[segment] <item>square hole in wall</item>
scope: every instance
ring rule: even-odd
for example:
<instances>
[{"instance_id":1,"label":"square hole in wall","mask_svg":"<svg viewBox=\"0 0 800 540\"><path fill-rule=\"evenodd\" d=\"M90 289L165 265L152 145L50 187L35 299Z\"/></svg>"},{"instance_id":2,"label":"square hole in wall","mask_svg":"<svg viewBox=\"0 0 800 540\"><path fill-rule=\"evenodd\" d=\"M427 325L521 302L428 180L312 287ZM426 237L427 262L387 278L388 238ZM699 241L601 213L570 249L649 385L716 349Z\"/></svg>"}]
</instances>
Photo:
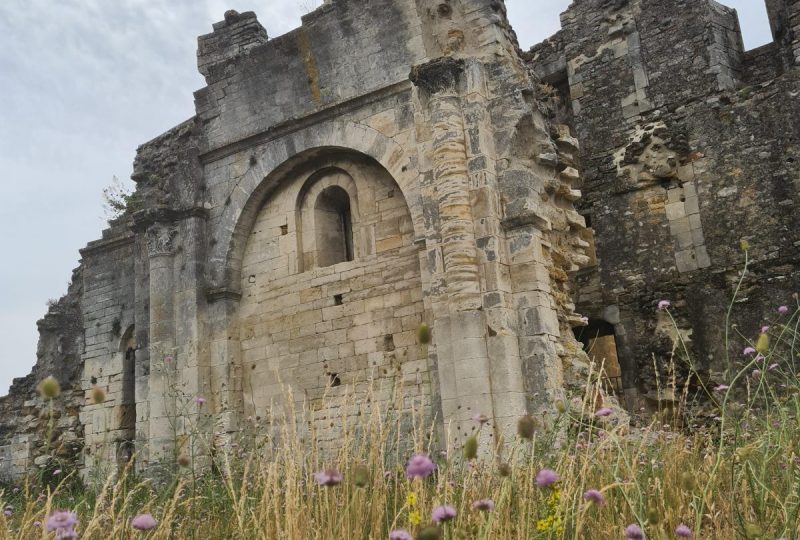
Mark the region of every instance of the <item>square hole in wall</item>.
<instances>
[{"instance_id":1,"label":"square hole in wall","mask_svg":"<svg viewBox=\"0 0 800 540\"><path fill-rule=\"evenodd\" d=\"M337 294L333 296L334 301L334 305L343 305L343 295L341 294Z\"/></svg>"}]
</instances>

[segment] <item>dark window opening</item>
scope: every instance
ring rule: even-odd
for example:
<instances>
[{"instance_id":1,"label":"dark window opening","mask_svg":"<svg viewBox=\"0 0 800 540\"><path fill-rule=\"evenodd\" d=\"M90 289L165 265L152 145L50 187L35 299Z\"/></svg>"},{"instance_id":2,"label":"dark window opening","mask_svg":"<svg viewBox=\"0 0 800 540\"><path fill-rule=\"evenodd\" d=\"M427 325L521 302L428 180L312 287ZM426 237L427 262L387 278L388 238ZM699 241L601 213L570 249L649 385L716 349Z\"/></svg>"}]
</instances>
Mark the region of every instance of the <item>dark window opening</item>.
<instances>
[{"instance_id":1,"label":"dark window opening","mask_svg":"<svg viewBox=\"0 0 800 540\"><path fill-rule=\"evenodd\" d=\"M337 387L342 385L341 380L338 375L337 373L331 373L329 374L330 380L330 386L333 387Z\"/></svg>"},{"instance_id":2,"label":"dark window opening","mask_svg":"<svg viewBox=\"0 0 800 540\"><path fill-rule=\"evenodd\" d=\"M354 259L352 221L349 195L345 190L337 186L332 186L327 188L320 194L315 206L315 219L316 239L318 258L318 266L323 267Z\"/></svg>"},{"instance_id":3,"label":"dark window opening","mask_svg":"<svg viewBox=\"0 0 800 540\"><path fill-rule=\"evenodd\" d=\"M577 327L573 329L576 339L581 342L586 353L597 366L603 365L603 383L606 391L621 396L623 391L622 372L618 355L616 338L614 326L606 321L599 319L589 319L589 325L582 327Z\"/></svg>"},{"instance_id":4,"label":"dark window opening","mask_svg":"<svg viewBox=\"0 0 800 540\"><path fill-rule=\"evenodd\" d=\"M343 305L343 295L341 294L337 294L333 296L334 302L334 304L338 306L341 305Z\"/></svg>"}]
</instances>

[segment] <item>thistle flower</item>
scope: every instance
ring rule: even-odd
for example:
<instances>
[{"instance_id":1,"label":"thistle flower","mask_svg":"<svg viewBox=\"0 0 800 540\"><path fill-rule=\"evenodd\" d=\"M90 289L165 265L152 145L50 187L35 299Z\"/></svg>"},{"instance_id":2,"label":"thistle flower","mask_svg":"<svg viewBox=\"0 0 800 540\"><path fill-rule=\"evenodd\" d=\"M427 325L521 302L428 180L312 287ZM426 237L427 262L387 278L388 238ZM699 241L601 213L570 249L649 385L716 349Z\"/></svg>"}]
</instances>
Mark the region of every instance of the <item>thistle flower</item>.
<instances>
[{"instance_id":1,"label":"thistle flower","mask_svg":"<svg viewBox=\"0 0 800 540\"><path fill-rule=\"evenodd\" d=\"M769 371L773 371L779 368L779 364L777 363L772 363L768 368Z\"/></svg>"},{"instance_id":2,"label":"thistle flower","mask_svg":"<svg viewBox=\"0 0 800 540\"><path fill-rule=\"evenodd\" d=\"M488 499L483 499L477 500L472 503L472 508L478 510L485 511L489 511L493 510L495 506L493 500L486 498Z\"/></svg>"},{"instance_id":3,"label":"thistle flower","mask_svg":"<svg viewBox=\"0 0 800 540\"><path fill-rule=\"evenodd\" d=\"M98 386L93 386L91 393L91 399L94 404L101 404L106 400L106 395L104 390Z\"/></svg>"},{"instance_id":4,"label":"thistle flower","mask_svg":"<svg viewBox=\"0 0 800 540\"><path fill-rule=\"evenodd\" d=\"M777 310L780 315L785 315L789 313L789 309L788 306L782 305Z\"/></svg>"},{"instance_id":5,"label":"thistle flower","mask_svg":"<svg viewBox=\"0 0 800 540\"><path fill-rule=\"evenodd\" d=\"M675 535L680 538L692 538L692 534L691 530L687 525L683 524L679 524L675 529Z\"/></svg>"},{"instance_id":6,"label":"thistle flower","mask_svg":"<svg viewBox=\"0 0 800 540\"><path fill-rule=\"evenodd\" d=\"M417 339L419 343L425 345L430 343L432 335L429 326L425 322L421 322L417 328Z\"/></svg>"},{"instance_id":7,"label":"thistle flower","mask_svg":"<svg viewBox=\"0 0 800 540\"><path fill-rule=\"evenodd\" d=\"M543 488L550 487L559 480L558 474L554 471L549 469L542 469L537 473L535 480L538 487Z\"/></svg>"},{"instance_id":8,"label":"thistle flower","mask_svg":"<svg viewBox=\"0 0 800 540\"><path fill-rule=\"evenodd\" d=\"M55 531L57 534L57 538L70 538L75 537L74 528L78 523L77 515L75 513L63 510L55 510L45 521L45 528L47 532L51 532Z\"/></svg>"},{"instance_id":9,"label":"thistle flower","mask_svg":"<svg viewBox=\"0 0 800 540\"><path fill-rule=\"evenodd\" d=\"M9 506L4 509L4 516L7 518L11 517L13 514L13 509Z\"/></svg>"},{"instance_id":10,"label":"thistle flower","mask_svg":"<svg viewBox=\"0 0 800 540\"><path fill-rule=\"evenodd\" d=\"M144 513L136 516L131 520L131 524L132 528L142 531L149 530L156 528L157 522L150 513Z\"/></svg>"},{"instance_id":11,"label":"thistle flower","mask_svg":"<svg viewBox=\"0 0 800 540\"><path fill-rule=\"evenodd\" d=\"M389 540L413 540L413 538L410 533L409 534L406 530L399 529L389 532Z\"/></svg>"},{"instance_id":12,"label":"thistle flower","mask_svg":"<svg viewBox=\"0 0 800 540\"><path fill-rule=\"evenodd\" d=\"M59 396L61 391L60 385L58 381L52 376L48 376L39 383L39 387L38 389L41 396L46 399L53 399Z\"/></svg>"},{"instance_id":13,"label":"thistle flower","mask_svg":"<svg viewBox=\"0 0 800 540\"><path fill-rule=\"evenodd\" d=\"M437 524L451 520L456 517L456 510L451 506L447 505L443 505L433 509L432 514L432 521Z\"/></svg>"},{"instance_id":14,"label":"thistle flower","mask_svg":"<svg viewBox=\"0 0 800 540\"><path fill-rule=\"evenodd\" d=\"M597 417L607 417L613 414L613 410L607 407L605 407L598 409L595 413L596 418Z\"/></svg>"},{"instance_id":15,"label":"thistle flower","mask_svg":"<svg viewBox=\"0 0 800 540\"><path fill-rule=\"evenodd\" d=\"M477 414L472 417L472 420L481 426L489 421L489 419L486 415L482 414Z\"/></svg>"},{"instance_id":16,"label":"thistle flower","mask_svg":"<svg viewBox=\"0 0 800 540\"><path fill-rule=\"evenodd\" d=\"M200 396L196 396L194 399L194 402L199 406L201 406L206 403L206 399L205 398Z\"/></svg>"},{"instance_id":17,"label":"thistle flower","mask_svg":"<svg viewBox=\"0 0 800 540\"><path fill-rule=\"evenodd\" d=\"M423 454L415 454L410 459L406 467L406 474L407 478L424 478L432 474L436 467L432 460L427 456Z\"/></svg>"},{"instance_id":18,"label":"thistle flower","mask_svg":"<svg viewBox=\"0 0 800 540\"><path fill-rule=\"evenodd\" d=\"M477 437L473 435L467 438L464 444L463 449L463 455L466 460L472 460L477 458L478 448L478 442Z\"/></svg>"},{"instance_id":19,"label":"thistle flower","mask_svg":"<svg viewBox=\"0 0 800 540\"><path fill-rule=\"evenodd\" d=\"M724 384L720 384L714 388L714 391L719 392L723 392L729 389L731 387L728 385Z\"/></svg>"},{"instance_id":20,"label":"thistle flower","mask_svg":"<svg viewBox=\"0 0 800 540\"><path fill-rule=\"evenodd\" d=\"M598 490L594 489L589 489L583 494L583 498L587 501L591 502L599 506L603 506L605 503L605 498L602 493Z\"/></svg>"},{"instance_id":21,"label":"thistle flower","mask_svg":"<svg viewBox=\"0 0 800 540\"><path fill-rule=\"evenodd\" d=\"M662 300L658 302L658 305L657 309L661 311L665 311L671 307L671 302L668 300Z\"/></svg>"},{"instance_id":22,"label":"thistle flower","mask_svg":"<svg viewBox=\"0 0 800 540\"><path fill-rule=\"evenodd\" d=\"M748 356L754 355L757 352L756 349L750 346L747 346L743 351L743 355Z\"/></svg>"},{"instance_id":23,"label":"thistle flower","mask_svg":"<svg viewBox=\"0 0 800 540\"><path fill-rule=\"evenodd\" d=\"M319 485L327 487L331 487L340 484L343 478L341 474L337 470L333 469L329 469L312 473L315 480Z\"/></svg>"},{"instance_id":24,"label":"thistle flower","mask_svg":"<svg viewBox=\"0 0 800 540\"><path fill-rule=\"evenodd\" d=\"M625 532L625 537L629 540L645 540L645 536L643 531L637 524L631 524L626 527Z\"/></svg>"},{"instance_id":25,"label":"thistle flower","mask_svg":"<svg viewBox=\"0 0 800 540\"><path fill-rule=\"evenodd\" d=\"M538 422L536 418L531 415L525 415L518 420L517 429L518 437L529 440L533 438L535 432L538 427Z\"/></svg>"}]
</instances>

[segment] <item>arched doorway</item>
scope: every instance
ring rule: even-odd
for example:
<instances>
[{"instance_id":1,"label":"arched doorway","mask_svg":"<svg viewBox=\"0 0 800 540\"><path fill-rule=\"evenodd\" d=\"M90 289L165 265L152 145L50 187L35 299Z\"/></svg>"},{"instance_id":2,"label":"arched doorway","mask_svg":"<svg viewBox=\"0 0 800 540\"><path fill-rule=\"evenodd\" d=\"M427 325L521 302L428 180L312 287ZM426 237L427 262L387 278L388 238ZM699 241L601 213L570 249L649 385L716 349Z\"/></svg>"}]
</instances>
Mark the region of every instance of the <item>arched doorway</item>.
<instances>
[{"instance_id":1,"label":"arched doorway","mask_svg":"<svg viewBox=\"0 0 800 540\"><path fill-rule=\"evenodd\" d=\"M135 330L132 325L126 331L121 340L120 351L123 356L123 366L121 382L122 388L119 418L119 435L117 439L117 460L120 466L124 466L132 459L135 452L136 426L136 352L137 348L135 336Z\"/></svg>"}]
</instances>

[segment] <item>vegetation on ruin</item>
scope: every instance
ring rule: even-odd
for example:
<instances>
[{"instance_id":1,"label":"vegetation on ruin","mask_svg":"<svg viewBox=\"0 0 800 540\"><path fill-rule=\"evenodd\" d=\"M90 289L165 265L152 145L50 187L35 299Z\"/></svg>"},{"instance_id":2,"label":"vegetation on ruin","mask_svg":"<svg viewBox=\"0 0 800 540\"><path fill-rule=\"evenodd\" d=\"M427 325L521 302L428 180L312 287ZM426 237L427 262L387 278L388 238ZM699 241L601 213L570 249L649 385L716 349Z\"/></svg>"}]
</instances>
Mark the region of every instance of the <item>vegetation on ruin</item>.
<instances>
[{"instance_id":1,"label":"vegetation on ruin","mask_svg":"<svg viewBox=\"0 0 800 540\"><path fill-rule=\"evenodd\" d=\"M335 441L318 441L312 422L293 420L309 411L288 411L269 419L253 419L238 439L215 444L227 448L210 454L211 441L200 436L185 448L197 448L196 461L212 465L191 469L189 455L177 452L175 473L160 481L137 478L127 471L111 476L93 490L81 487L74 472L53 470L23 486L6 486L0 496L5 511L0 524L0 538L303 539L613 539L617 538L800 539L800 385L796 372L800 343L800 308L775 305L773 318L761 328L728 328L730 356L725 380L713 383L696 373L687 348L677 342L673 373L689 372L690 376L662 381L677 397L672 406L656 412L648 421L629 417L604 396L598 372L589 376L583 396L554 402L548 413L519 419L516 438L495 449L487 436L493 421L475 411L473 436L460 443L440 442L419 409L409 408L400 391L389 389L393 398L385 408L379 400L330 400L339 413L322 421L341 423L341 437ZM42 392L51 399L59 399L51 380L42 382ZM666 300L659 305L664 317L672 318L672 308ZM202 413L205 401L193 398L192 403ZM102 401L106 396L96 391L90 399ZM297 431L297 426L310 426L308 432Z\"/></svg>"}]
</instances>

